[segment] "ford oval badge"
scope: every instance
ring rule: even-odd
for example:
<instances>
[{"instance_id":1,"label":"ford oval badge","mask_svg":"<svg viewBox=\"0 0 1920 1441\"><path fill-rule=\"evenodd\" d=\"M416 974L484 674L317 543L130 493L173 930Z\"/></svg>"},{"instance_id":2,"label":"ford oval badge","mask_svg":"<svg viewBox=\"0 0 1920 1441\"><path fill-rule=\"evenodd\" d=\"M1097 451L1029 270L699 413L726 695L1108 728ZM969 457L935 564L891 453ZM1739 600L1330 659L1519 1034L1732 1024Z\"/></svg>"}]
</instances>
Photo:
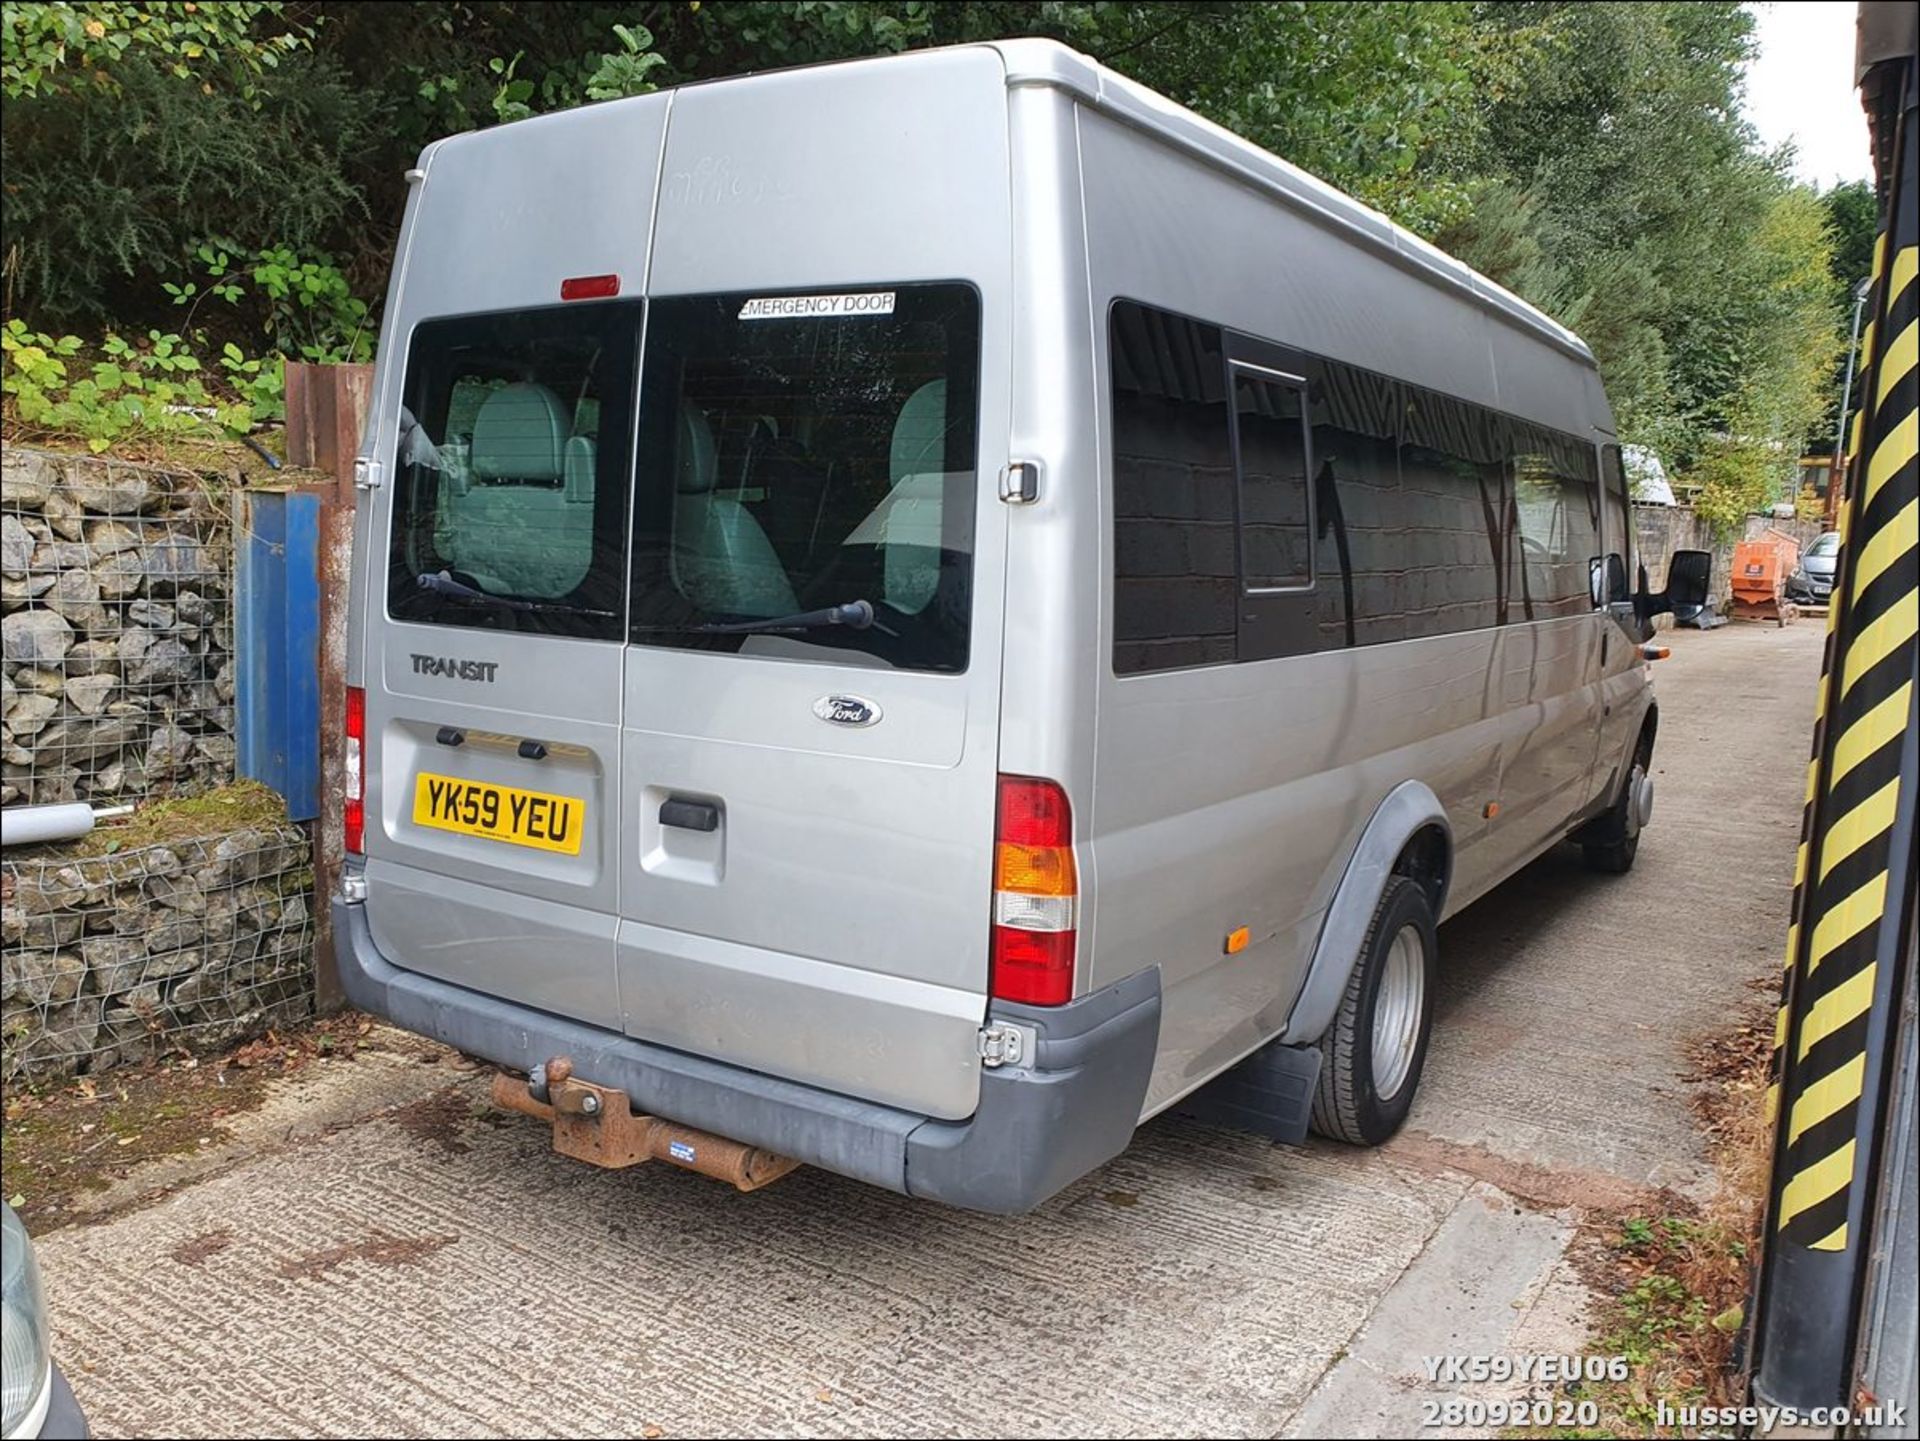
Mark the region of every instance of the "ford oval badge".
<instances>
[{"instance_id":1,"label":"ford oval badge","mask_svg":"<svg viewBox=\"0 0 1920 1441\"><path fill-rule=\"evenodd\" d=\"M864 727L873 725L881 719L882 711L878 704L858 696L843 694L831 694L816 700L812 708L816 716L825 721L839 725Z\"/></svg>"}]
</instances>

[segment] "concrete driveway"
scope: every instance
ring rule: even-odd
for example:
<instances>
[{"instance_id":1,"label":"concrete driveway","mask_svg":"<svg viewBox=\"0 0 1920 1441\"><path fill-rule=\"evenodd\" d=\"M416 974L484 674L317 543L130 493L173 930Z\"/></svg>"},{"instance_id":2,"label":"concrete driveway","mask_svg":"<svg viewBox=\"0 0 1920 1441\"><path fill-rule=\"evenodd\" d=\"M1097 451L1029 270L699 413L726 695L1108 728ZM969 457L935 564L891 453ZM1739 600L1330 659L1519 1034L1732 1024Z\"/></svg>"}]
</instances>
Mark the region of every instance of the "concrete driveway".
<instances>
[{"instance_id":1,"label":"concrete driveway","mask_svg":"<svg viewBox=\"0 0 1920 1441\"><path fill-rule=\"evenodd\" d=\"M1583 1340L1585 1292L1564 1260L1572 1205L1630 1201L1657 1186L1702 1195L1714 1184L1681 1077L1688 1040L1733 1022L1779 965L1823 627L1807 622L1678 634L1659 674L1658 816L1629 878L1591 877L1570 850L1547 858L1441 930L1445 985L1422 1095L1405 1134L1371 1154L1318 1141L1294 1150L1168 1118L1146 1126L1128 1152L1026 1219L947 1212L806 1169L756 1196L659 1165L613 1175L555 1158L538 1124L486 1110L481 1077L406 1037L301 1081L243 1124L222 1153L133 1178L122 1195L168 1183L168 1194L47 1235L39 1248L56 1314L56 1350L99 1434L746 1434L1141 1435L1405 1434L1419 1422L1424 1354L1571 1351Z\"/></svg>"}]
</instances>

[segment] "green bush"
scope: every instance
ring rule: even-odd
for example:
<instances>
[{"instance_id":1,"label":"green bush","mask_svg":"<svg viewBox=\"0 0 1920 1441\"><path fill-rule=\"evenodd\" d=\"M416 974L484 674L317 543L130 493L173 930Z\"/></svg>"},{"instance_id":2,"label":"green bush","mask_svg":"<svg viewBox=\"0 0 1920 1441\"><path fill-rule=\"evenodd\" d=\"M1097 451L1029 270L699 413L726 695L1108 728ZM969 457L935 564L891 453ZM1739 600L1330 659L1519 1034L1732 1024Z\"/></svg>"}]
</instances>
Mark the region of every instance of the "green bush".
<instances>
[{"instance_id":1,"label":"green bush","mask_svg":"<svg viewBox=\"0 0 1920 1441\"><path fill-rule=\"evenodd\" d=\"M245 400L214 397L202 379L203 367L177 334L150 331L144 341L134 342L111 333L93 350L73 334L56 337L31 331L16 317L0 331L0 346L5 362L0 389L11 418L25 432L80 439L97 453L129 437L174 434L244 433L254 423L250 406Z\"/></svg>"},{"instance_id":2,"label":"green bush","mask_svg":"<svg viewBox=\"0 0 1920 1441\"><path fill-rule=\"evenodd\" d=\"M159 279L173 279L198 242L211 235L229 236L246 253L277 246L302 256L315 255L372 218L365 194L348 172L359 152L372 144L389 107L380 97L358 92L333 60L297 52L283 59L270 88L251 100L227 89L204 93L199 84L142 61L120 66L116 86L45 92L8 100L0 153L8 180L0 199L8 241L4 264L9 309L43 327L105 320L157 322L153 308Z\"/></svg>"},{"instance_id":3,"label":"green bush","mask_svg":"<svg viewBox=\"0 0 1920 1441\"><path fill-rule=\"evenodd\" d=\"M232 324L215 327L228 330L239 324L263 336L273 351L315 363L364 362L371 359L377 332L368 303L353 295L345 274L326 257L301 258L291 248L274 245L240 257L241 247L229 240L213 240L196 245L192 263L200 278L160 284L175 306L187 306L190 325L206 300L216 301L215 313ZM201 319L213 324L212 314Z\"/></svg>"}]
</instances>

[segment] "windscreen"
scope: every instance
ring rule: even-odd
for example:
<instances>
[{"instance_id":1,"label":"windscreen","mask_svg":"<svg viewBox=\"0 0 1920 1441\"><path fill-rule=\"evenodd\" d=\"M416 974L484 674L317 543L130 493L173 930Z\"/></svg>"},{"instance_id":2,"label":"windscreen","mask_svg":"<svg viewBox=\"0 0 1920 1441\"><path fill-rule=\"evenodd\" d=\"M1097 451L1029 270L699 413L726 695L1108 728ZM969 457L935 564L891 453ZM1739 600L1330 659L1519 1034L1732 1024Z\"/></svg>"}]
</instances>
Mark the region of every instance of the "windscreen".
<instances>
[{"instance_id":1,"label":"windscreen","mask_svg":"<svg viewBox=\"0 0 1920 1441\"><path fill-rule=\"evenodd\" d=\"M857 665L951 672L965 670L968 650L976 480L979 299L963 284L926 284L827 295L746 293L654 299L648 321L634 500L632 642Z\"/></svg>"},{"instance_id":2,"label":"windscreen","mask_svg":"<svg viewBox=\"0 0 1920 1441\"><path fill-rule=\"evenodd\" d=\"M1811 544L1805 553L1809 557L1829 557L1837 554L1840 546L1840 535L1836 532L1825 532L1818 536Z\"/></svg>"}]
</instances>

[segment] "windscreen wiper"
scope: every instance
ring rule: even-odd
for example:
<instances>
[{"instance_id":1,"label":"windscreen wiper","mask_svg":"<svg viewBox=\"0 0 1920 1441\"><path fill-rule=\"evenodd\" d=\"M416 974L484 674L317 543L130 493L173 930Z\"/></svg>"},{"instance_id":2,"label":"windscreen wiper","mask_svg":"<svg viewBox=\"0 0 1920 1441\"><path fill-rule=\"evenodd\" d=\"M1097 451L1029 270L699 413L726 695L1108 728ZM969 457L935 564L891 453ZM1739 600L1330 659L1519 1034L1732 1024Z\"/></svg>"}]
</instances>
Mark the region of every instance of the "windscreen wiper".
<instances>
[{"instance_id":1,"label":"windscreen wiper","mask_svg":"<svg viewBox=\"0 0 1920 1441\"><path fill-rule=\"evenodd\" d=\"M416 576L416 583L422 589L446 598L468 604L497 608L520 613L545 614L561 614L611 619L617 618L615 612L561 602L533 601L515 597L497 596L455 580L445 570L438 572L422 573Z\"/></svg>"},{"instance_id":2,"label":"windscreen wiper","mask_svg":"<svg viewBox=\"0 0 1920 1441\"><path fill-rule=\"evenodd\" d=\"M774 617L737 622L715 622L679 625L640 626L634 628L637 633L745 634L779 632L794 633L826 627L841 626L863 631L875 624L875 610L871 602L861 599L826 608Z\"/></svg>"}]
</instances>

